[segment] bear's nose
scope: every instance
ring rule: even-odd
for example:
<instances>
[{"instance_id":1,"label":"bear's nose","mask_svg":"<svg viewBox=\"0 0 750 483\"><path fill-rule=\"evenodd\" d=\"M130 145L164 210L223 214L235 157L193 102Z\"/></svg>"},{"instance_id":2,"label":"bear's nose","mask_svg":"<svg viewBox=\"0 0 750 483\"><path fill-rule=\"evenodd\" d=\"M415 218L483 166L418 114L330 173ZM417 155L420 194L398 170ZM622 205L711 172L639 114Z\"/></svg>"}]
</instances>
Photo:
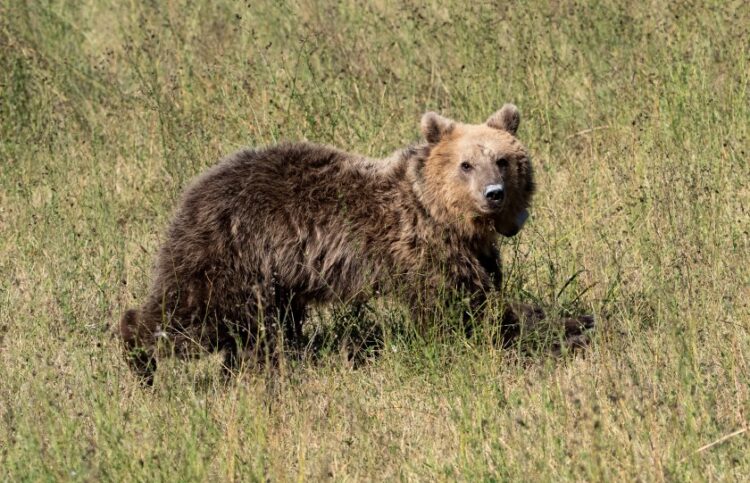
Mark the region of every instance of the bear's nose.
<instances>
[{"instance_id":1,"label":"bear's nose","mask_svg":"<svg viewBox=\"0 0 750 483\"><path fill-rule=\"evenodd\" d=\"M489 200L495 202L499 202L503 200L504 196L504 189L503 185L499 184L493 184L486 187L484 191L484 196Z\"/></svg>"}]
</instances>

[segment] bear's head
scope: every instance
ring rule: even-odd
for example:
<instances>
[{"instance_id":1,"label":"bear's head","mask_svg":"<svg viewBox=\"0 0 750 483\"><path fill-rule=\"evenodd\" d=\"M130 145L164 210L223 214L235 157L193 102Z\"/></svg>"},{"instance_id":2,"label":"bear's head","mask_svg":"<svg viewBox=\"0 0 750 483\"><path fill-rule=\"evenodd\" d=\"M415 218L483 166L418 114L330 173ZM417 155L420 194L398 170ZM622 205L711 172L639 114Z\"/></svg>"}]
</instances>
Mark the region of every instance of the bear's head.
<instances>
[{"instance_id":1,"label":"bear's head","mask_svg":"<svg viewBox=\"0 0 750 483\"><path fill-rule=\"evenodd\" d=\"M497 233L510 237L518 233L529 215L527 211L535 188L531 163L527 150L515 137L520 121L520 115L515 105L506 104L483 124L475 125L458 123L432 112L425 113L421 121L421 129L429 148L429 153L423 165L418 190L425 205L436 219L458 227L470 234L482 234L494 228Z\"/></svg>"}]
</instances>

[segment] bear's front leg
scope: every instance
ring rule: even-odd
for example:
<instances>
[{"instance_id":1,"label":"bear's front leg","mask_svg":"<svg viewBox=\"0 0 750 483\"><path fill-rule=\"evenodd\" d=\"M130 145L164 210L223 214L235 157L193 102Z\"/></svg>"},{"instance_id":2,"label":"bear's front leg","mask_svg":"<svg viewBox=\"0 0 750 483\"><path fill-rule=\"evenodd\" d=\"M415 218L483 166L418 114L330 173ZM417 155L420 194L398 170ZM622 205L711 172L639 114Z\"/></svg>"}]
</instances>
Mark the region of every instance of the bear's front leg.
<instances>
[{"instance_id":1,"label":"bear's front leg","mask_svg":"<svg viewBox=\"0 0 750 483\"><path fill-rule=\"evenodd\" d=\"M552 353L559 354L565 351L575 351L587 347L590 342L591 333L595 326L594 316L590 315L584 315L576 317L565 317L558 320L548 320L544 310L540 307L528 304L518 303L511 303L505 306L501 322L500 332L501 342L504 347L509 347L518 341L522 335L531 334L544 328L550 329L561 328L563 331L561 339L554 342L551 347Z\"/></svg>"}]
</instances>

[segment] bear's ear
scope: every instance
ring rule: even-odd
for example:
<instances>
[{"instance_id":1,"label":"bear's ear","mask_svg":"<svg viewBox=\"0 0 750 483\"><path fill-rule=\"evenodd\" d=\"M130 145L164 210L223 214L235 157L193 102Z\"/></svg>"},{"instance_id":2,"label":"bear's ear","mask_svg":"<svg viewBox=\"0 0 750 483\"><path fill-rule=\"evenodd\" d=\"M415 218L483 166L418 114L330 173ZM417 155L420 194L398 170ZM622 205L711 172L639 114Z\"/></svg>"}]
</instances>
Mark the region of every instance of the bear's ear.
<instances>
[{"instance_id":1,"label":"bear's ear","mask_svg":"<svg viewBox=\"0 0 750 483\"><path fill-rule=\"evenodd\" d=\"M451 120L441 116L434 112L427 112L422 116L421 123L421 132L429 144L437 144L443 136L453 130L455 123Z\"/></svg>"},{"instance_id":2,"label":"bear's ear","mask_svg":"<svg viewBox=\"0 0 750 483\"><path fill-rule=\"evenodd\" d=\"M487 125L493 128L506 131L515 136L520 123L520 114L518 108L512 104L505 104L502 108L493 114L486 122Z\"/></svg>"}]
</instances>

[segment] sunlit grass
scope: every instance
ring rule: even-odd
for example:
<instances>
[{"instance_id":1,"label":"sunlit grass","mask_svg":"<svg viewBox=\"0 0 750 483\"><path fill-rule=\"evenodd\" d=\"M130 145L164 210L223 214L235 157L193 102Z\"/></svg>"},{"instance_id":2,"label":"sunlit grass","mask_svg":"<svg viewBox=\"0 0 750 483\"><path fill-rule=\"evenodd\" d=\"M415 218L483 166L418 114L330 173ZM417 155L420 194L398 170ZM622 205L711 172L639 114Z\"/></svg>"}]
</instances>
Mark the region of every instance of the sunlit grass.
<instances>
[{"instance_id":1,"label":"sunlit grass","mask_svg":"<svg viewBox=\"0 0 750 483\"><path fill-rule=\"evenodd\" d=\"M36 480L357 479L666 480L745 479L750 472L750 434L740 433L699 452L695 451L750 424L750 166L750 44L750 9L742 2L666 2L622 7L620 2L417 3L359 2L31 2L9 0L0 7L0 476L1 480ZM464 121L479 122L508 100L519 105L523 118L519 135L533 153L539 188L531 220L519 237L502 243L508 297L541 303L553 311L587 310L599 317L598 337L585 357L553 359L460 339L432 343L389 335L384 355L355 370L334 350L317 363L291 367L270 397L263 378L247 374L227 386L220 377L215 357L192 363L169 362L160 368L154 389L142 389L129 372L110 329L125 308L137 304L147 291L152 260L180 191L193 176L239 147L305 138L378 157L415 141L420 113L432 109ZM391 314L383 310L374 316L388 327Z\"/></svg>"}]
</instances>

